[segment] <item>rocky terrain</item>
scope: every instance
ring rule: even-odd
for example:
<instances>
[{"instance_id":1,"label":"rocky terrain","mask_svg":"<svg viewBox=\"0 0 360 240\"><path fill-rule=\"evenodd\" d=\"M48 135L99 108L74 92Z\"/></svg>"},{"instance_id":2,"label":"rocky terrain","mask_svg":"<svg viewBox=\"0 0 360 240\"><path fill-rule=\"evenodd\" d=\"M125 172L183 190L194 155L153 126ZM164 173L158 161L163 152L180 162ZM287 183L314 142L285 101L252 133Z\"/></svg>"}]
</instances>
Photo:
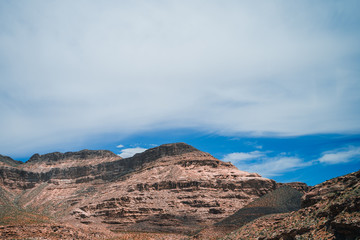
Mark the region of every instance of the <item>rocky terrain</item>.
<instances>
[{"instance_id":1,"label":"rocky terrain","mask_svg":"<svg viewBox=\"0 0 360 240\"><path fill-rule=\"evenodd\" d=\"M301 209L300 208L302 193L297 189L284 184L279 184L282 186L274 190L261 197L256 199L237 211L233 214L225 218L211 226L203 229L200 232L193 236L194 239L206 239L210 240L214 239L218 239L226 235L244 225L262 216L277 213L285 213L297 210ZM299 185L298 183L295 185Z\"/></svg>"},{"instance_id":2,"label":"rocky terrain","mask_svg":"<svg viewBox=\"0 0 360 240\"><path fill-rule=\"evenodd\" d=\"M4 156L0 154L0 166L12 166L14 167L19 165L23 163L22 162L13 160L13 159L7 156Z\"/></svg>"},{"instance_id":3,"label":"rocky terrain","mask_svg":"<svg viewBox=\"0 0 360 240\"><path fill-rule=\"evenodd\" d=\"M19 162L5 156L0 155L0 239L220 239L305 239L356 239L360 234L360 180L360 171L327 181L311 188L302 183L278 183L254 173L240 171L230 163L223 162L184 143L162 145L124 159L109 151L103 150L83 150L78 152L52 153L43 155L35 154L25 163Z\"/></svg>"},{"instance_id":4,"label":"rocky terrain","mask_svg":"<svg viewBox=\"0 0 360 240\"><path fill-rule=\"evenodd\" d=\"M267 215L247 224L224 238L228 240L239 239L322 239L339 239L352 240L359 239L360 235L360 171L358 171L341 177L335 178L315 186L308 191L302 198L302 208L297 211L289 213Z\"/></svg>"},{"instance_id":5,"label":"rocky terrain","mask_svg":"<svg viewBox=\"0 0 360 240\"><path fill-rule=\"evenodd\" d=\"M79 152L53 153L43 155L35 154L27 162L22 164L6 158L0 167L0 201L3 211L0 221L3 225L9 225L19 222L19 216L28 216L20 219L28 224L41 224L45 221L52 221L58 224L68 223L74 228L90 228L95 227L104 231L118 232L127 231L166 232L193 233L204 227L212 224L232 214L250 202L279 187L278 183L254 173L250 173L239 170L230 163L223 162L184 143L161 145L129 158L123 159L111 152L103 150L99 151L84 150Z\"/></svg>"}]
</instances>

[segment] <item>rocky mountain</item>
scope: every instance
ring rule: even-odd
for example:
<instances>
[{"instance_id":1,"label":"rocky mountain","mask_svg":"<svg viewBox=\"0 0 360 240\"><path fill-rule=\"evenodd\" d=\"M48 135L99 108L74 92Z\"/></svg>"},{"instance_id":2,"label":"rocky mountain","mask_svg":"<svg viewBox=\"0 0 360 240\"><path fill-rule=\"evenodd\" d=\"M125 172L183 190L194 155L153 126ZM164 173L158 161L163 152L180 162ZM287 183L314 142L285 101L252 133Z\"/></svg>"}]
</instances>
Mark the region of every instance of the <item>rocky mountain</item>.
<instances>
[{"instance_id":1,"label":"rocky mountain","mask_svg":"<svg viewBox=\"0 0 360 240\"><path fill-rule=\"evenodd\" d=\"M311 188L302 198L301 209L291 213L267 215L247 224L224 238L228 240L241 239L335 239L354 240L360 238L360 171L358 171L347 175L332 179Z\"/></svg>"},{"instance_id":2,"label":"rocky mountain","mask_svg":"<svg viewBox=\"0 0 360 240\"><path fill-rule=\"evenodd\" d=\"M21 164L22 164L22 162L14 160L11 158L7 156L1 155L0 153L0 166L17 166Z\"/></svg>"},{"instance_id":3,"label":"rocky mountain","mask_svg":"<svg viewBox=\"0 0 360 240\"><path fill-rule=\"evenodd\" d=\"M240 171L230 163L223 162L206 153L184 143L161 145L129 158L123 159L109 151L95 151L87 150L71 153L53 153L42 155L35 154L26 163L18 165L0 165L0 197L3 206L8 209L10 213L1 217L0 222L9 219L9 214L16 215L11 209L15 208L24 213L29 213L29 222L33 223L34 219L31 214L54 220L58 223L67 223L76 228L111 230L112 232L123 231L174 232L189 233L197 231L205 226L212 224L232 214L250 202L278 188L279 184L272 180L264 178L257 174Z\"/></svg>"}]
</instances>

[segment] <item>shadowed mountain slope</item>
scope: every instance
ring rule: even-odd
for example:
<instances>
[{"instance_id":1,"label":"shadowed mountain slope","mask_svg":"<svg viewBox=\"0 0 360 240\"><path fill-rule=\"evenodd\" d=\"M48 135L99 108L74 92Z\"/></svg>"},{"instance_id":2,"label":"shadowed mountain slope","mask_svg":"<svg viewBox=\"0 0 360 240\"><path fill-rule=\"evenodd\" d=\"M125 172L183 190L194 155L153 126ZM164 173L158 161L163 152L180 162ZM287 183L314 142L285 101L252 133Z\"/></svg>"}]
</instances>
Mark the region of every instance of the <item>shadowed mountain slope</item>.
<instances>
[{"instance_id":1,"label":"shadowed mountain slope","mask_svg":"<svg viewBox=\"0 0 360 240\"><path fill-rule=\"evenodd\" d=\"M215 224L217 226L234 226L239 227L259 217L270 214L277 213L284 213L298 210L300 209L301 199L302 194L298 191L291 187L287 186L283 186L255 200L242 208L232 215Z\"/></svg>"}]
</instances>

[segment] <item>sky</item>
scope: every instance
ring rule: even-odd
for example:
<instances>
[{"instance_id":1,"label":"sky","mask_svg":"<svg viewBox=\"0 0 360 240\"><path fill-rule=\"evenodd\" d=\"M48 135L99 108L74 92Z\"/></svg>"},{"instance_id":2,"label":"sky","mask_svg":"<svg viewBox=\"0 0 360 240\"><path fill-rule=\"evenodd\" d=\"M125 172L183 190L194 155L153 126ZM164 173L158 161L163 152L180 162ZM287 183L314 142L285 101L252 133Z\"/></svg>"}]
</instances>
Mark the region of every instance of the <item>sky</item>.
<instances>
[{"instance_id":1,"label":"sky","mask_svg":"<svg viewBox=\"0 0 360 240\"><path fill-rule=\"evenodd\" d=\"M75 151L83 149L109 149L124 157L164 143L185 142L222 160L231 162L242 170L255 172L278 181L302 181L313 184L360 169L360 72L360 2L355 0L285 1L215 1L211 0L173 1L94 1L46 0L20 1L1 0L0 5L0 153L25 162L34 153Z\"/></svg>"}]
</instances>

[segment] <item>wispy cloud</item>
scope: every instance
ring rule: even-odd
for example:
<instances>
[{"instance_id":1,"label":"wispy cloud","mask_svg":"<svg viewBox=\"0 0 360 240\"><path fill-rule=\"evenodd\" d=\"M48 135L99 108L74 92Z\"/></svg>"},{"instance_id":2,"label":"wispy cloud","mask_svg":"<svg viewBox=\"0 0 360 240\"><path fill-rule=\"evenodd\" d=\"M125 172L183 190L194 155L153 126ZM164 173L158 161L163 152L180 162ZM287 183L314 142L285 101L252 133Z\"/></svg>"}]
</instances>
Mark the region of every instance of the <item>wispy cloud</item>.
<instances>
[{"instance_id":1,"label":"wispy cloud","mask_svg":"<svg viewBox=\"0 0 360 240\"><path fill-rule=\"evenodd\" d=\"M224 156L223 161L231 161L235 165L241 170L249 172L254 172L259 174L265 177L272 177L281 175L285 173L311 165L313 163L306 162L302 159L297 157L291 156L287 156L287 154L283 153L276 156L269 156L266 154L270 152L265 152L253 151L255 152L243 153L240 152L236 153L231 153Z\"/></svg>"},{"instance_id":2,"label":"wispy cloud","mask_svg":"<svg viewBox=\"0 0 360 240\"><path fill-rule=\"evenodd\" d=\"M275 156L269 156L270 151L236 152L225 155L222 159L224 161L230 161L241 170L249 172L255 172L260 174L265 177L270 177L282 175L282 174L313 165L324 164L336 164L347 163L353 161L360 161L360 147L350 146L349 147L341 148L324 152L322 153L320 158L306 161L303 159L287 153L280 153Z\"/></svg>"},{"instance_id":3,"label":"wispy cloud","mask_svg":"<svg viewBox=\"0 0 360 240\"><path fill-rule=\"evenodd\" d=\"M252 151L254 152L243 153L245 152L237 152L228 154L224 156L223 161L230 161L233 163L237 163L246 160L255 159L266 156L264 152L256 151Z\"/></svg>"},{"instance_id":4,"label":"wispy cloud","mask_svg":"<svg viewBox=\"0 0 360 240\"><path fill-rule=\"evenodd\" d=\"M187 1L76 1L0 1L0 152L17 153L31 149L67 144L71 146L95 136L111 133L124 137L145 131L184 128L189 128L224 135L238 136L244 133L254 135L300 135L318 133L338 133L359 132L360 74L358 70L360 55L359 1L348 1L339 3L324 1L267 1L260 5L253 1Z\"/></svg>"},{"instance_id":5,"label":"wispy cloud","mask_svg":"<svg viewBox=\"0 0 360 240\"><path fill-rule=\"evenodd\" d=\"M147 150L148 149L140 147L136 147L134 148L130 148L122 149L120 154L118 154L120 157L125 158L131 157L135 155L137 153L141 153Z\"/></svg>"},{"instance_id":6,"label":"wispy cloud","mask_svg":"<svg viewBox=\"0 0 360 240\"><path fill-rule=\"evenodd\" d=\"M360 147L357 147L351 146L349 147L344 149L344 148L334 150L325 152L322 155L318 160L320 163L329 164L335 164L346 163L352 161L359 161L360 159Z\"/></svg>"},{"instance_id":7,"label":"wispy cloud","mask_svg":"<svg viewBox=\"0 0 360 240\"><path fill-rule=\"evenodd\" d=\"M117 148L123 148L125 146L121 144L120 144L115 147Z\"/></svg>"},{"instance_id":8,"label":"wispy cloud","mask_svg":"<svg viewBox=\"0 0 360 240\"><path fill-rule=\"evenodd\" d=\"M263 147L264 146L260 145L255 141L247 141L243 143L246 145L251 146L255 148L256 149L262 149ZM239 140L238 138L237 140Z\"/></svg>"},{"instance_id":9,"label":"wispy cloud","mask_svg":"<svg viewBox=\"0 0 360 240\"><path fill-rule=\"evenodd\" d=\"M273 158L266 158L262 159L262 161L255 163L251 163L243 166L245 171L252 172L260 173L262 176L267 177L279 176L287 172L289 172L311 165L311 163L307 163L302 160L302 159L295 157L275 157ZM239 168L241 169L242 165L240 164Z\"/></svg>"}]
</instances>

